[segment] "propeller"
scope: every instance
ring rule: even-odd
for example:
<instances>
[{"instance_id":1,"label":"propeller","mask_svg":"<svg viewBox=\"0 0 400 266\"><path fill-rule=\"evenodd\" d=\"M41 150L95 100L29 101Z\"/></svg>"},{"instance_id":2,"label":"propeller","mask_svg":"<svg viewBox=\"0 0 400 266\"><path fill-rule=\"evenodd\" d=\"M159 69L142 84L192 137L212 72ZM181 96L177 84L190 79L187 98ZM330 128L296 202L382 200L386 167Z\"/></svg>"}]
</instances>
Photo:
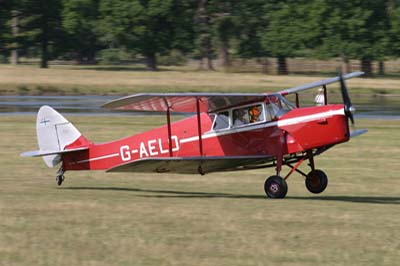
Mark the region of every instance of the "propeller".
<instances>
[{"instance_id":1,"label":"propeller","mask_svg":"<svg viewBox=\"0 0 400 266\"><path fill-rule=\"evenodd\" d=\"M343 100L344 106L345 106L344 109L346 117L348 117L353 125L354 125L354 121L353 114L355 112L355 108L352 105L348 92L346 85L343 78L342 72L340 70L339 75L341 88L341 92Z\"/></svg>"}]
</instances>

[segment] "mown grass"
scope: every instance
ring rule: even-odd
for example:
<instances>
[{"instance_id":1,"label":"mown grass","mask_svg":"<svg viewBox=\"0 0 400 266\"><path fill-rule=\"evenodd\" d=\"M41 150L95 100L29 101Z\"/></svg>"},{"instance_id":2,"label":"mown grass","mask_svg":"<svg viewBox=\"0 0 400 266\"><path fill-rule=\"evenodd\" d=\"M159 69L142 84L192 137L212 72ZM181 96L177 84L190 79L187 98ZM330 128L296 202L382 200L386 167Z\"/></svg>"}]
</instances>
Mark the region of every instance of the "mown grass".
<instances>
[{"instance_id":1,"label":"mown grass","mask_svg":"<svg viewBox=\"0 0 400 266\"><path fill-rule=\"evenodd\" d=\"M322 195L313 195L306 191L301 176L293 175L289 180L288 198L281 200L266 199L262 188L265 177L274 174L272 169L243 172L218 173L202 176L163 174L106 174L102 172L68 172L66 181L61 188L55 185L55 169L47 169L39 158L20 158L18 153L36 148L34 116L2 116L0 120L0 141L2 173L0 179L0 265L210 265L398 265L400 245L400 180L397 175L400 168L400 121L358 120L358 127L369 128L369 133L328 151L316 160L318 167L325 170L330 177L328 189ZM145 118L137 117L69 117L90 140L101 142L149 129L164 122L164 117Z\"/></svg>"},{"instance_id":2,"label":"mown grass","mask_svg":"<svg viewBox=\"0 0 400 266\"><path fill-rule=\"evenodd\" d=\"M128 68L108 67L98 67L94 68L74 66L53 66L49 69L40 69L34 66L18 66L0 65L0 95L36 95L93 94L97 95L110 94L131 94L139 92L188 92L195 91L244 92L257 92L276 91L280 89L292 87L326 78L326 75L316 76L292 75L288 76L268 75L256 73L227 73L219 71L207 72L196 71L195 69L186 67L165 67L157 72L152 72ZM399 94L400 78L356 78L347 82L354 92L370 94ZM338 87L335 83L332 87Z\"/></svg>"}]
</instances>

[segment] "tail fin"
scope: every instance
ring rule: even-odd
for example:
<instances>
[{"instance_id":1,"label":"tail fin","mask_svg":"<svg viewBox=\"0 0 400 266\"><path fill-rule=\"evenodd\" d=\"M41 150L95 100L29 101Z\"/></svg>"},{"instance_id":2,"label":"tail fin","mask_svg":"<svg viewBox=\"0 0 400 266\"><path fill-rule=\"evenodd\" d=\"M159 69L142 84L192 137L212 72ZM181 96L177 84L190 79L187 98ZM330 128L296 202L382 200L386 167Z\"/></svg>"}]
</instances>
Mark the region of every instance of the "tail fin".
<instances>
[{"instance_id":1,"label":"tail fin","mask_svg":"<svg viewBox=\"0 0 400 266\"><path fill-rule=\"evenodd\" d=\"M76 127L54 109L48 106L42 106L39 110L36 123L37 137L39 147L39 151L27 152L20 155L25 156L43 156L43 159L48 167L53 167L61 162L61 154L70 151L77 150L81 150L91 144L77 129Z\"/></svg>"}]
</instances>

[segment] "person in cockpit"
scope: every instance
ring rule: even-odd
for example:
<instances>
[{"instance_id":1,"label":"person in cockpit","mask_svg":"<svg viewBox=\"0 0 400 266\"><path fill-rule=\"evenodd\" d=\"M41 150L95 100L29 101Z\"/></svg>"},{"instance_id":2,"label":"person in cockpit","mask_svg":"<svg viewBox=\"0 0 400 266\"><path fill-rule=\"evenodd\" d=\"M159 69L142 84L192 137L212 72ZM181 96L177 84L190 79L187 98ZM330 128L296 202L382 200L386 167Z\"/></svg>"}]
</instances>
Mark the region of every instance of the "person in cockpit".
<instances>
[{"instance_id":1,"label":"person in cockpit","mask_svg":"<svg viewBox=\"0 0 400 266\"><path fill-rule=\"evenodd\" d=\"M237 109L233 111L233 119L234 123L233 124L234 126L238 126L248 124L248 122L246 118L244 117L245 115L245 113L243 109Z\"/></svg>"},{"instance_id":2,"label":"person in cockpit","mask_svg":"<svg viewBox=\"0 0 400 266\"><path fill-rule=\"evenodd\" d=\"M255 123L259 121L259 118L261 113L257 106L254 106L250 108L248 112L249 113L250 121L251 123Z\"/></svg>"}]
</instances>

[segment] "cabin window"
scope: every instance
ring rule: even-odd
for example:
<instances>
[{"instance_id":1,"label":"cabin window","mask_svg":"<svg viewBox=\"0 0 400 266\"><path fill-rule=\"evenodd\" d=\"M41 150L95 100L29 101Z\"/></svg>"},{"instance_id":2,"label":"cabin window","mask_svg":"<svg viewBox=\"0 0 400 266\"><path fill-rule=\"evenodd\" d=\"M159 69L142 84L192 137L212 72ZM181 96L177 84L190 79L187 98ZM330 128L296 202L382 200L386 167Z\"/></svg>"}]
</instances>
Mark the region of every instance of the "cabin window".
<instances>
[{"instance_id":1,"label":"cabin window","mask_svg":"<svg viewBox=\"0 0 400 266\"><path fill-rule=\"evenodd\" d=\"M217 130L229 128L229 113L228 111L224 111L216 114L213 126L213 130Z\"/></svg>"},{"instance_id":2,"label":"cabin window","mask_svg":"<svg viewBox=\"0 0 400 266\"><path fill-rule=\"evenodd\" d=\"M233 125L234 127L238 127L244 125L265 121L265 116L262 104L258 104L256 105L246 106L246 107L234 109L233 110L232 115L233 113Z\"/></svg>"}]
</instances>

